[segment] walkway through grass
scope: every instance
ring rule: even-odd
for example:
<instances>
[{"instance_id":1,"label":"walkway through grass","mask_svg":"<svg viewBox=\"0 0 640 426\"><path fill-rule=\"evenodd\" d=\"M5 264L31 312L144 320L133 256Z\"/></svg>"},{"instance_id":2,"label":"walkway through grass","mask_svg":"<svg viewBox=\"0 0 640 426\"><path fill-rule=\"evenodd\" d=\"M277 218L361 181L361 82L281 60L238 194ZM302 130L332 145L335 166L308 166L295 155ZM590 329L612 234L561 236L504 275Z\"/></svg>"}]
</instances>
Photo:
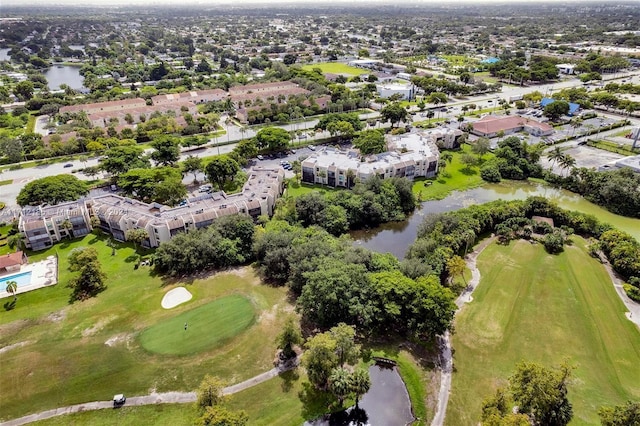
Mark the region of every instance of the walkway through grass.
<instances>
[{"instance_id":1,"label":"walkway through grass","mask_svg":"<svg viewBox=\"0 0 640 426\"><path fill-rule=\"evenodd\" d=\"M548 255L541 246L522 241L512 242L510 246L491 245L479 256L478 265L482 275L481 283L474 294L474 301L463 309L457 317L453 346L455 350L453 384L446 425L475 424L479 422L482 400L491 395L497 387L504 385L520 360L539 362L550 367L567 360L576 367L569 389L569 398L574 408L574 424L598 424L597 409L603 405L621 404L628 399L637 400L640 396L640 333L637 327L625 318L623 305L602 265L588 255L583 239L572 237L577 243L558 256Z\"/></svg>"}]
</instances>

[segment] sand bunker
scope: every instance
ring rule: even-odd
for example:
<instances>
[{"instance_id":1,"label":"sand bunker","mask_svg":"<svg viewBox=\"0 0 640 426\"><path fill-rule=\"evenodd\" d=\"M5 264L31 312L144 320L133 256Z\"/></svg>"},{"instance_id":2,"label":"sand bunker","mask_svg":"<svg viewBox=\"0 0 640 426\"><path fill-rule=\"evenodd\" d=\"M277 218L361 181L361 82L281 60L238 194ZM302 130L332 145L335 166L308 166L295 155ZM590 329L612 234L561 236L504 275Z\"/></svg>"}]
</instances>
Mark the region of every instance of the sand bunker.
<instances>
[{"instance_id":1,"label":"sand bunker","mask_svg":"<svg viewBox=\"0 0 640 426\"><path fill-rule=\"evenodd\" d=\"M162 300L161 305L164 309L170 309L188 301L192 298L192 294L184 287L178 287L173 289L166 293Z\"/></svg>"}]
</instances>

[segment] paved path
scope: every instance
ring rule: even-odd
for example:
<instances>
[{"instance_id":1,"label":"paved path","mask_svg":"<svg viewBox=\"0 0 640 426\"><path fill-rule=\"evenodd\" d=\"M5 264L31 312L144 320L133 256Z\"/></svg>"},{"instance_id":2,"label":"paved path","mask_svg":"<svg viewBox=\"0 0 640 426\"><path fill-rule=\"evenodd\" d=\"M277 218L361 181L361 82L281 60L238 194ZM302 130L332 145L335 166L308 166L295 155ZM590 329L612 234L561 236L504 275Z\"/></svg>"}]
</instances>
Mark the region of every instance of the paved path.
<instances>
[{"instance_id":1,"label":"paved path","mask_svg":"<svg viewBox=\"0 0 640 426\"><path fill-rule=\"evenodd\" d=\"M610 264L607 260L605 256L601 253L601 261L611 279L615 289L625 306L627 310L625 314L628 319L640 327L640 304L635 302L628 297L623 287L623 282L613 270Z\"/></svg>"},{"instance_id":2,"label":"paved path","mask_svg":"<svg viewBox=\"0 0 640 426\"><path fill-rule=\"evenodd\" d=\"M431 424L433 426L442 426L444 423L448 402L451 386L453 366L452 350L449 331L447 331L444 336L439 336L439 345L441 349L440 362L441 378L436 413ZM474 248L473 252L466 256L467 267L471 270L472 277L463 293L457 298L455 302L457 306L456 314L467 303L472 301L472 294L479 283L481 276L476 264L477 258L484 249L495 240L495 236L484 240Z\"/></svg>"},{"instance_id":3,"label":"paved path","mask_svg":"<svg viewBox=\"0 0 640 426\"><path fill-rule=\"evenodd\" d=\"M61 415L70 414L85 411L113 408L113 401L98 401L90 402L49 410L0 423L0 426L17 426ZM149 395L132 397L128 397L125 406L135 406L150 405L172 403L191 403L196 402L197 396L195 392L168 392L164 393L153 393ZM240 383L227 387L223 391L223 395L230 395L241 391L266 381L277 376L281 373L295 368L299 363L299 357L283 366L277 367Z\"/></svg>"}]
</instances>

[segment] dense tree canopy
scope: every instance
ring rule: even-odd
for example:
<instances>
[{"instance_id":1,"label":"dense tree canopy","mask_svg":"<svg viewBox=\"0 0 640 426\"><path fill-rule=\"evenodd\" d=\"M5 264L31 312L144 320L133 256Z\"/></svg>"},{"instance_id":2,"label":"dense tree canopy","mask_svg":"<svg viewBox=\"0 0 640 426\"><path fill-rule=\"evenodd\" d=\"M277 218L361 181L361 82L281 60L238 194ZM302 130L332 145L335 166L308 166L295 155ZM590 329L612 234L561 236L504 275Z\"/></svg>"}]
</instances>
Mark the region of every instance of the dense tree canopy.
<instances>
[{"instance_id":1,"label":"dense tree canopy","mask_svg":"<svg viewBox=\"0 0 640 426\"><path fill-rule=\"evenodd\" d=\"M141 168L146 168L150 167L150 161L144 156L142 148L137 146L118 146L108 150L100 161L100 168L114 176L117 176L132 169Z\"/></svg>"},{"instance_id":2,"label":"dense tree canopy","mask_svg":"<svg viewBox=\"0 0 640 426\"><path fill-rule=\"evenodd\" d=\"M268 127L262 129L256 134L255 138L258 149L272 151L279 151L287 148L291 139L291 135L284 129L277 127Z\"/></svg>"},{"instance_id":3,"label":"dense tree canopy","mask_svg":"<svg viewBox=\"0 0 640 426\"><path fill-rule=\"evenodd\" d=\"M216 183L219 189L222 190L226 182L232 180L236 175L240 169L240 167L238 163L228 155L219 155L213 157L207 164L205 168L206 174L210 182Z\"/></svg>"},{"instance_id":4,"label":"dense tree canopy","mask_svg":"<svg viewBox=\"0 0 640 426\"><path fill-rule=\"evenodd\" d=\"M159 168L141 169L132 169L120 175L117 182L119 186L126 195L131 196L144 201L152 201L170 205L174 205L181 201L185 196L187 192L182 182L182 176L179 169L170 167L157 167Z\"/></svg>"},{"instance_id":5,"label":"dense tree canopy","mask_svg":"<svg viewBox=\"0 0 640 426\"><path fill-rule=\"evenodd\" d=\"M384 134L381 130L375 129L362 131L354 140L353 143L355 147L359 149L362 154L376 154L384 152L386 149L386 144Z\"/></svg>"},{"instance_id":6,"label":"dense tree canopy","mask_svg":"<svg viewBox=\"0 0 640 426\"><path fill-rule=\"evenodd\" d=\"M30 205L34 206L42 204L57 204L66 201L72 201L80 198L88 193L88 185L74 176L65 174L61 175L50 176L34 180L26 184L18 194L17 201L20 206Z\"/></svg>"},{"instance_id":7,"label":"dense tree canopy","mask_svg":"<svg viewBox=\"0 0 640 426\"><path fill-rule=\"evenodd\" d=\"M106 275L102 270L101 265L98 259L98 254L95 248L91 247L73 249L68 258L69 270L73 272L79 272L79 275L71 278L67 286L73 289L71 297L71 301L84 300L93 297L106 289L105 279Z\"/></svg>"}]
</instances>

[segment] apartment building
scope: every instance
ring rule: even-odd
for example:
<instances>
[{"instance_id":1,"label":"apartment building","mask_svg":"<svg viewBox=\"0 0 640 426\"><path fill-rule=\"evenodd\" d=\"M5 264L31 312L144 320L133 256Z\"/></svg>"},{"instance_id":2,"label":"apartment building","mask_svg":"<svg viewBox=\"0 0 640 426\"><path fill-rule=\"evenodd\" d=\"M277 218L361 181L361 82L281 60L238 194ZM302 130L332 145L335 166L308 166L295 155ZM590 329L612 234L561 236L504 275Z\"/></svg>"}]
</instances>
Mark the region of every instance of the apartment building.
<instances>
[{"instance_id":1,"label":"apartment building","mask_svg":"<svg viewBox=\"0 0 640 426\"><path fill-rule=\"evenodd\" d=\"M234 214L244 214L256 219L260 216L273 214L276 201L281 195L284 189L284 171L281 167L272 168L258 167L249 171L249 177L240 193L228 195L223 192L202 195L188 199L183 205L172 207L156 203L148 203L109 193L53 206L28 207L23 210L19 220L19 230L23 232L25 245L35 251L48 247L66 237L78 237L88 234L93 229L92 218L98 218L93 223L119 241L126 241L127 231L135 229L145 229L149 237L141 244L146 247L156 247L179 233L208 226L219 217Z\"/></svg>"},{"instance_id":2,"label":"apartment building","mask_svg":"<svg viewBox=\"0 0 640 426\"><path fill-rule=\"evenodd\" d=\"M439 151L433 139L428 135L421 133L411 133L397 136L391 136L388 141L389 151L376 155L362 156L355 149L344 151L332 148L326 148L313 154L302 162L302 181L336 187L350 187L358 181L364 181L375 175L383 179L394 177L404 177L411 179L418 177L432 177L436 175L438 169Z\"/></svg>"}]
</instances>

